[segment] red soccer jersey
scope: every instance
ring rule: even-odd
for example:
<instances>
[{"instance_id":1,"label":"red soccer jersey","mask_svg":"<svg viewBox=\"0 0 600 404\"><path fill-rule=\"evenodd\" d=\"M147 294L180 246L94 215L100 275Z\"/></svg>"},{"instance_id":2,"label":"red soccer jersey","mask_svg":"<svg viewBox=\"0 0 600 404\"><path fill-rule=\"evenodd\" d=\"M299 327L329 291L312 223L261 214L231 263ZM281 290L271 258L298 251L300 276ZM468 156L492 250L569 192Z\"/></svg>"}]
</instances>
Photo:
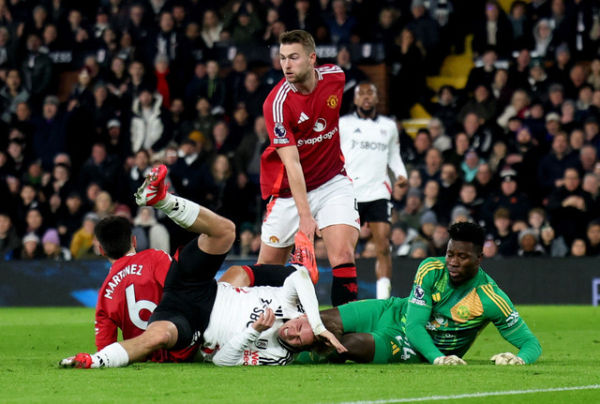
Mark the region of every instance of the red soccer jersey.
<instances>
[{"instance_id":1,"label":"red soccer jersey","mask_svg":"<svg viewBox=\"0 0 600 404\"><path fill-rule=\"evenodd\" d=\"M297 92L295 87L284 78L272 90L263 104L263 112L271 143L262 154L260 176L261 190L263 198L271 196L290 197L291 192L284 166L277 152L278 147L297 146L308 192L316 188L343 171L344 161L340 148L339 129L339 111L345 83L345 76L341 68L335 65L324 65L317 68L318 82L312 93L306 95Z\"/></svg>"},{"instance_id":2,"label":"red soccer jersey","mask_svg":"<svg viewBox=\"0 0 600 404\"><path fill-rule=\"evenodd\" d=\"M171 257L163 251L152 249L148 249L135 254L124 256L114 262L99 292L96 310L96 320L95 329L97 350L100 350L106 346L117 341L118 329L122 330L123 338L128 339L138 336L147 328L147 322L150 316L160 301L163 293L164 282L172 261ZM149 359L159 362L169 361L174 362L182 361L194 355L197 347L178 351L170 351L162 350L154 352Z\"/></svg>"}]
</instances>

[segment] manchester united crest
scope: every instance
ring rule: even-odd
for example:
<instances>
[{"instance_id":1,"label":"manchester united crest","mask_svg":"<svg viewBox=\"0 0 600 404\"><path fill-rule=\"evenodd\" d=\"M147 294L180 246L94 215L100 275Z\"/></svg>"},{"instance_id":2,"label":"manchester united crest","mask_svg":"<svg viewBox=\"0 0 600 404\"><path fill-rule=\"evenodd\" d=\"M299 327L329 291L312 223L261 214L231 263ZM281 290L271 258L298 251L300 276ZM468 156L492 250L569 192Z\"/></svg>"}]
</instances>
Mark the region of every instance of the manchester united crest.
<instances>
[{"instance_id":1,"label":"manchester united crest","mask_svg":"<svg viewBox=\"0 0 600 404\"><path fill-rule=\"evenodd\" d=\"M271 237L270 235L269 241L272 243L278 243L279 241L278 237L277 237L273 235Z\"/></svg>"},{"instance_id":2,"label":"manchester united crest","mask_svg":"<svg viewBox=\"0 0 600 404\"><path fill-rule=\"evenodd\" d=\"M339 101L337 96L335 95L330 95L327 100L327 106L333 109L337 107Z\"/></svg>"}]
</instances>

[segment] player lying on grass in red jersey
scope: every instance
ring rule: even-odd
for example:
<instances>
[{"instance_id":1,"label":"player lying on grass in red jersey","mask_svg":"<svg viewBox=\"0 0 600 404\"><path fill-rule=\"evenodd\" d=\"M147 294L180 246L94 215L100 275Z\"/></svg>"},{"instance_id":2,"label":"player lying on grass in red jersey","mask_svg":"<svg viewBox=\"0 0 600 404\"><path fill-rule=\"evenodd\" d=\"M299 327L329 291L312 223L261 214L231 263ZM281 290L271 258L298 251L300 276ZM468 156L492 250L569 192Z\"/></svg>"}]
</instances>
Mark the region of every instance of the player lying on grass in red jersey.
<instances>
[{"instance_id":1,"label":"player lying on grass in red jersey","mask_svg":"<svg viewBox=\"0 0 600 404\"><path fill-rule=\"evenodd\" d=\"M297 236L297 263L292 267L279 267L276 272L264 267L237 268L227 273L226 281L245 276L248 281L283 283L281 287L238 288L224 282L217 283L214 278L235 238L235 228L232 222L188 200L169 194L165 185L166 167L160 166L153 169L152 173L136 194L137 205L149 205L161 210L179 225L201 235L182 249L177 260L173 260L165 254L156 251L135 253L135 242L127 225L114 218L99 226L98 237L103 251L114 264L100 292L97 317L97 342L99 350L95 355L81 354L60 361L63 367L115 367L150 358L160 361L191 360L200 345L202 356L220 365L254 364L287 364L292 360L294 347L315 341L315 335L326 340L339 351L345 350L334 336L323 327L318 314L318 304L311 280L316 282L318 275L311 244L302 233ZM116 343L117 327L122 328L126 340ZM155 308L147 326L142 318Z\"/></svg>"}]
</instances>

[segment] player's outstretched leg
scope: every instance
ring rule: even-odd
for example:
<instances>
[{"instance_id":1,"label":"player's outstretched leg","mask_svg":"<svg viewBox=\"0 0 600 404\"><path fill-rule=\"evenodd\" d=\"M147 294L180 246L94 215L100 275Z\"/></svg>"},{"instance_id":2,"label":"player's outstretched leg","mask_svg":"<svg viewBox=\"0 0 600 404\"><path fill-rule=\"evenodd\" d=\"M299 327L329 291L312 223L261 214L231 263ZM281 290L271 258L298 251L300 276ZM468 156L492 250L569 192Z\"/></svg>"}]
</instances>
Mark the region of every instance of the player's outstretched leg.
<instances>
[{"instance_id":1,"label":"player's outstretched leg","mask_svg":"<svg viewBox=\"0 0 600 404\"><path fill-rule=\"evenodd\" d=\"M319 273L316 261L313 244L307 236L302 231L298 231L294 239L295 245L295 249L290 262L292 264L298 264L303 266L308 270L313 284L317 283L319 279Z\"/></svg>"}]
</instances>

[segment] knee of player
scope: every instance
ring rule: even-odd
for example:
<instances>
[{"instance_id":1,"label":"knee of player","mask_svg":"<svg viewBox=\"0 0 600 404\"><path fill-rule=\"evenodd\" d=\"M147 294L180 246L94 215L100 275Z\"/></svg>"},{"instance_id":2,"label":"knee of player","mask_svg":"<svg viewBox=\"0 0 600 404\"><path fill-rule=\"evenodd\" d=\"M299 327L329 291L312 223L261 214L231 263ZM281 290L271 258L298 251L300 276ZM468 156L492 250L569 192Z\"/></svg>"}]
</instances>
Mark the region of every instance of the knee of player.
<instances>
[{"instance_id":1,"label":"knee of player","mask_svg":"<svg viewBox=\"0 0 600 404\"><path fill-rule=\"evenodd\" d=\"M352 264L355 262L354 251L353 249L344 249L339 251L332 254L328 257L330 262L333 267L344 264Z\"/></svg>"},{"instance_id":2,"label":"knee of player","mask_svg":"<svg viewBox=\"0 0 600 404\"><path fill-rule=\"evenodd\" d=\"M236 227L234 223L230 220L223 217L218 226L219 235L220 237L229 241L230 241L232 245L235 240L236 234Z\"/></svg>"},{"instance_id":3,"label":"knee of player","mask_svg":"<svg viewBox=\"0 0 600 404\"><path fill-rule=\"evenodd\" d=\"M177 333L175 325L171 323L167 324L161 324L154 327L149 327L147 331L145 332L146 336L145 340L148 347L154 350L159 349L170 348L174 343L177 337Z\"/></svg>"},{"instance_id":4,"label":"knee of player","mask_svg":"<svg viewBox=\"0 0 600 404\"><path fill-rule=\"evenodd\" d=\"M377 245L376 246L376 252L378 256L386 257L390 255L390 248L389 243L385 242L387 243L380 243Z\"/></svg>"}]
</instances>

